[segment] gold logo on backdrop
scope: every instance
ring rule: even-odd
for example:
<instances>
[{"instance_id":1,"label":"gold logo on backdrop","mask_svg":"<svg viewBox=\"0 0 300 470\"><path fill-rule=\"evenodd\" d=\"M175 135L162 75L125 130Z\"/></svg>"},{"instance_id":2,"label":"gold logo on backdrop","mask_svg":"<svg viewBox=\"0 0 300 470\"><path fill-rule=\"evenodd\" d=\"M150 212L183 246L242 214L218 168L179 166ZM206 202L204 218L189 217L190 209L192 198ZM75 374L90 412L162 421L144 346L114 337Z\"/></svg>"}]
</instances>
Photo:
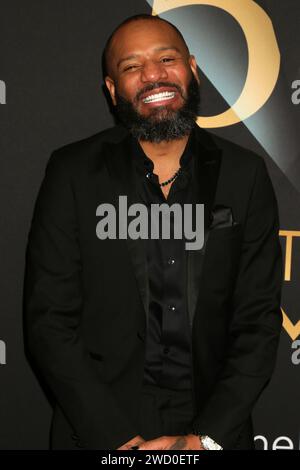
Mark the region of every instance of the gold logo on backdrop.
<instances>
[{"instance_id":1,"label":"gold logo on backdrop","mask_svg":"<svg viewBox=\"0 0 300 470\"><path fill-rule=\"evenodd\" d=\"M241 94L231 108L218 115L207 117L203 117L199 116L197 122L200 127L209 128L215 128L229 126L237 123L251 116L259 110L266 102L270 96L276 84L278 78L280 66L280 54L275 34L271 20L263 9L256 3L252 0L154 0L152 14L157 15L173 9L190 5L205 5L217 7L227 12L238 22L244 33L246 39L248 50L248 68L246 80Z\"/></svg>"},{"instance_id":2,"label":"gold logo on backdrop","mask_svg":"<svg viewBox=\"0 0 300 470\"><path fill-rule=\"evenodd\" d=\"M300 335L300 320L294 325L282 308L281 309L283 317L283 323L282 325L283 327L286 331L293 341Z\"/></svg>"},{"instance_id":3,"label":"gold logo on backdrop","mask_svg":"<svg viewBox=\"0 0 300 470\"><path fill-rule=\"evenodd\" d=\"M291 281L292 273L292 260L293 242L293 238L296 238L300 237L300 231L290 230L280 230L279 235L285 237L286 241L285 248L285 256L284 279L286 281ZM300 335L300 320L294 325L284 310L281 308L283 316L283 327L286 331L293 341Z\"/></svg>"},{"instance_id":4,"label":"gold logo on backdrop","mask_svg":"<svg viewBox=\"0 0 300 470\"><path fill-rule=\"evenodd\" d=\"M280 230L279 235L286 238L285 257L285 267L284 280L286 281L290 281L291 279L291 267L293 242L293 238L296 237L300 237L300 231L286 230Z\"/></svg>"}]
</instances>

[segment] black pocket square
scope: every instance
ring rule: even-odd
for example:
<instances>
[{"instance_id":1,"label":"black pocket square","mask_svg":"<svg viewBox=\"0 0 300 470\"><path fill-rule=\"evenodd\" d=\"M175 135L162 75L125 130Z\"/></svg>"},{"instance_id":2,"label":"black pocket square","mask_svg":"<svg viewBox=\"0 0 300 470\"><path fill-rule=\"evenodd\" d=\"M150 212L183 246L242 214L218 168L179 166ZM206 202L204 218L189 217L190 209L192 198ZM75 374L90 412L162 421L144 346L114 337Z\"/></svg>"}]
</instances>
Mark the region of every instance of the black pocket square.
<instances>
[{"instance_id":1,"label":"black pocket square","mask_svg":"<svg viewBox=\"0 0 300 470\"><path fill-rule=\"evenodd\" d=\"M235 222L234 221L233 216L231 208L226 206L220 205L215 205L211 212L210 219L211 221L210 226L210 230L220 228L222 228L235 225L237 223Z\"/></svg>"}]
</instances>

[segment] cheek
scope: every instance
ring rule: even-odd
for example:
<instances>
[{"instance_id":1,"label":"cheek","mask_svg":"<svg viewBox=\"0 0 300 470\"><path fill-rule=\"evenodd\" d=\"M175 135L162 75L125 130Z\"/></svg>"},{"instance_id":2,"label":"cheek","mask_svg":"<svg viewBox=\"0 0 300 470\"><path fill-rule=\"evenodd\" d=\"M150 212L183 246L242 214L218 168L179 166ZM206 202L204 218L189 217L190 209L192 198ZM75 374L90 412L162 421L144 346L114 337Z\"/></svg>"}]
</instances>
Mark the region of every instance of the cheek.
<instances>
[{"instance_id":1,"label":"cheek","mask_svg":"<svg viewBox=\"0 0 300 470\"><path fill-rule=\"evenodd\" d=\"M127 77L126 80L122 80L118 85L117 90L118 93L126 99L132 101L135 97L138 92L141 88L141 86L137 77L131 76L133 77Z\"/></svg>"},{"instance_id":2,"label":"cheek","mask_svg":"<svg viewBox=\"0 0 300 470\"><path fill-rule=\"evenodd\" d=\"M170 82L174 82L178 84L185 93L186 91L189 83L192 77L192 71L188 70L184 67L177 67L176 69L170 70L168 75L168 79Z\"/></svg>"}]
</instances>

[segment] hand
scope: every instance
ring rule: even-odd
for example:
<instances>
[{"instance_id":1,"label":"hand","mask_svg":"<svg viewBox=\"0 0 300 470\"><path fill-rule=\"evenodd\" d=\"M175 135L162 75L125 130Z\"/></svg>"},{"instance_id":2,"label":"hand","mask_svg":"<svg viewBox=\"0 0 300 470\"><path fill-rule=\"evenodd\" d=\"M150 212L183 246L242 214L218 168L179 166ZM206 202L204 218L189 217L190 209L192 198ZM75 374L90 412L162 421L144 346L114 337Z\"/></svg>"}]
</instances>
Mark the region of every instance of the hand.
<instances>
[{"instance_id":1,"label":"hand","mask_svg":"<svg viewBox=\"0 0 300 470\"><path fill-rule=\"evenodd\" d=\"M124 444L120 447L115 450L131 450L131 446L138 445L143 444L141 443L147 442L139 435L136 436Z\"/></svg>"},{"instance_id":2,"label":"hand","mask_svg":"<svg viewBox=\"0 0 300 470\"><path fill-rule=\"evenodd\" d=\"M162 436L158 438L152 440L146 441L140 445L138 450L205 450L200 441L199 437L197 435L189 434L188 435L168 436Z\"/></svg>"}]
</instances>

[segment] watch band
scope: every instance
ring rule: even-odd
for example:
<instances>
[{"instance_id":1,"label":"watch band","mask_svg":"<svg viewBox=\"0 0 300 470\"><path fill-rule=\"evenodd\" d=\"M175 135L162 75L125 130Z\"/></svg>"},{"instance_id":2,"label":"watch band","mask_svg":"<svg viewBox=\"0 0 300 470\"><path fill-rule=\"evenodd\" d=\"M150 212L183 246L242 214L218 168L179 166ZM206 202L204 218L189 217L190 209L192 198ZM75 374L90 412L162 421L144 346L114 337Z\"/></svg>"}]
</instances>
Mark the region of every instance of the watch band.
<instances>
[{"instance_id":1,"label":"watch band","mask_svg":"<svg viewBox=\"0 0 300 470\"><path fill-rule=\"evenodd\" d=\"M211 438L209 436L203 435L199 435L200 440L203 446L206 450L222 450L224 449Z\"/></svg>"},{"instance_id":2,"label":"watch band","mask_svg":"<svg viewBox=\"0 0 300 470\"><path fill-rule=\"evenodd\" d=\"M195 431L192 431L193 434L198 436L202 445L205 450L223 450L223 448L211 438L209 436L201 434L200 432L193 430Z\"/></svg>"}]
</instances>

